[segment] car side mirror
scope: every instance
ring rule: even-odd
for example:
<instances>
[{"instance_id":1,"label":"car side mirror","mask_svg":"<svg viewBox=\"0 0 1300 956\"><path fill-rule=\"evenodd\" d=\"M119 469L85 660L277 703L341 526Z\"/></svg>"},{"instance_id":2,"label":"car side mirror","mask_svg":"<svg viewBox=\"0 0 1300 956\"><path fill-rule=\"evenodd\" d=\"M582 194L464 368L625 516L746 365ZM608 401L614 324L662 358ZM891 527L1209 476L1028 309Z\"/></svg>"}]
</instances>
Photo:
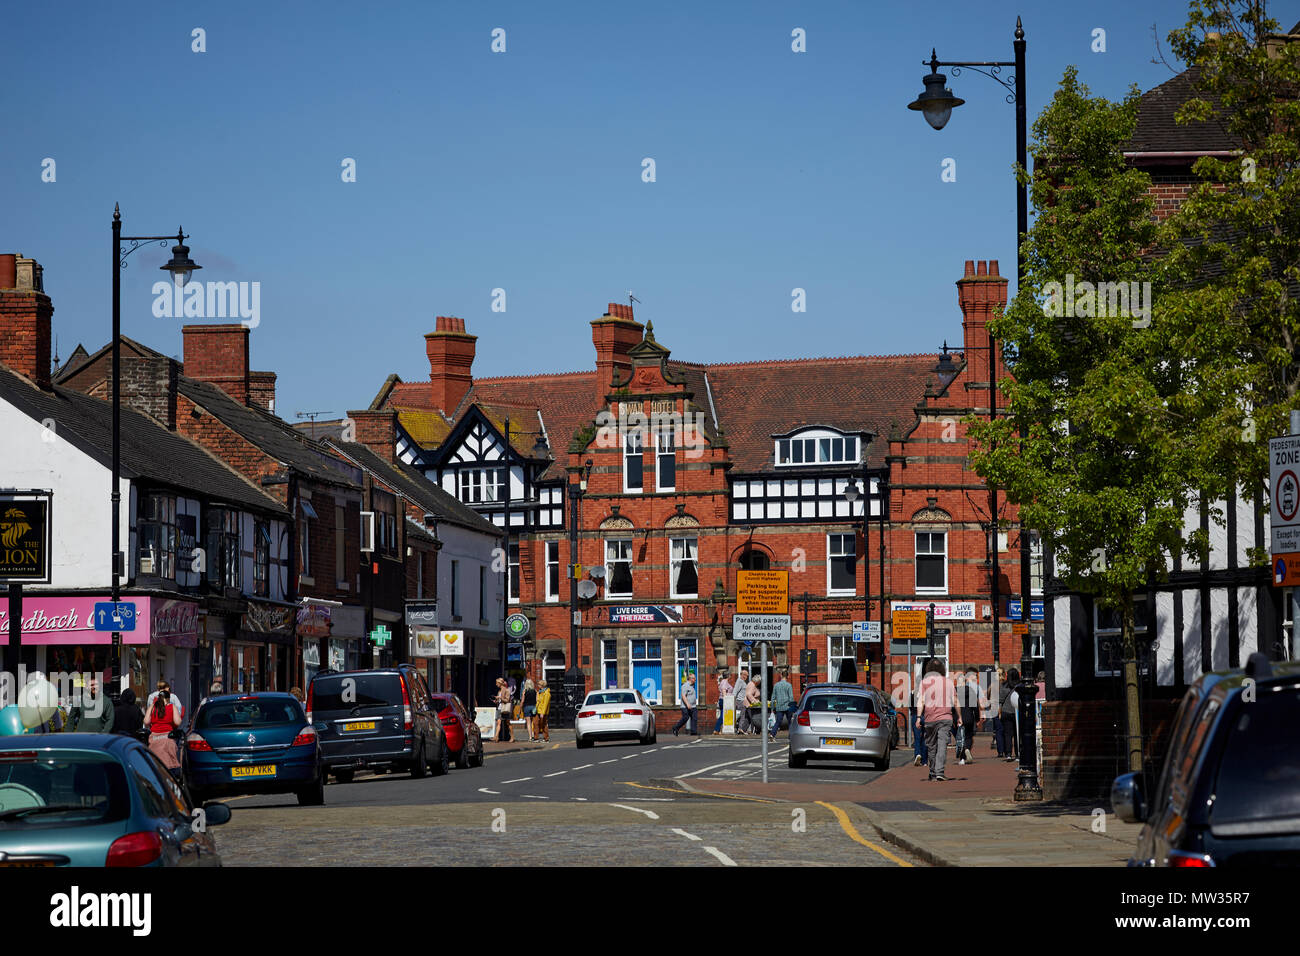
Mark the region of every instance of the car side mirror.
<instances>
[{"instance_id":1,"label":"car side mirror","mask_svg":"<svg viewBox=\"0 0 1300 956\"><path fill-rule=\"evenodd\" d=\"M230 821L232 815L232 811L226 804L217 802L204 803L203 809L205 817L205 821L207 825L221 825Z\"/></svg>"},{"instance_id":2,"label":"car side mirror","mask_svg":"<svg viewBox=\"0 0 1300 956\"><path fill-rule=\"evenodd\" d=\"M1141 823L1145 821L1147 812L1141 773L1133 772L1116 777L1111 787L1111 801L1113 810L1122 821L1128 823Z\"/></svg>"}]
</instances>

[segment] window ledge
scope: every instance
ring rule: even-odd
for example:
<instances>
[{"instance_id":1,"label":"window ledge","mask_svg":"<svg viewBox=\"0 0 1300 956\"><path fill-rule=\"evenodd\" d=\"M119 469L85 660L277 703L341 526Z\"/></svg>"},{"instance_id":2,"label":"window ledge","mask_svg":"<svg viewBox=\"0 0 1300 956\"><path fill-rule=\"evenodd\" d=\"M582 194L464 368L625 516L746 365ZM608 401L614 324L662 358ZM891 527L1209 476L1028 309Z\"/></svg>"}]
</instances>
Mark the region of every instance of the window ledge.
<instances>
[{"instance_id":1,"label":"window ledge","mask_svg":"<svg viewBox=\"0 0 1300 956\"><path fill-rule=\"evenodd\" d=\"M299 580L299 586L315 586L315 581L313 577L306 575L300 575Z\"/></svg>"},{"instance_id":2,"label":"window ledge","mask_svg":"<svg viewBox=\"0 0 1300 956\"><path fill-rule=\"evenodd\" d=\"M336 581L336 590L342 591L346 592L350 590L348 583L345 581Z\"/></svg>"}]
</instances>

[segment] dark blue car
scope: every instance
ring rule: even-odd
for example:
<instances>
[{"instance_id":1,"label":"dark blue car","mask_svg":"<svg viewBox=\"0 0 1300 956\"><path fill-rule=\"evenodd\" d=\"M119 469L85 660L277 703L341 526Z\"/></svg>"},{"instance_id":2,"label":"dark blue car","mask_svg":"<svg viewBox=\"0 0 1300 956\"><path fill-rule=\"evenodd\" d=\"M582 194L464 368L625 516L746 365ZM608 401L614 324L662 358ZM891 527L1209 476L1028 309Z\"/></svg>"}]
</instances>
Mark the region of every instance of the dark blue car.
<instances>
[{"instance_id":1,"label":"dark blue car","mask_svg":"<svg viewBox=\"0 0 1300 956\"><path fill-rule=\"evenodd\" d=\"M266 692L246 695L226 695L206 699L198 708L186 739L182 757L183 779L193 801L199 803L218 795L295 793L301 806L324 804L324 779L316 733L297 698L285 693Z\"/></svg>"},{"instance_id":2,"label":"dark blue car","mask_svg":"<svg viewBox=\"0 0 1300 956\"><path fill-rule=\"evenodd\" d=\"M208 804L199 812L187 802L182 789L157 759L134 737L100 734L58 733L0 737L0 871L12 867L108 867L221 865L217 849L206 828L229 821L230 809L219 803Z\"/></svg>"}]
</instances>

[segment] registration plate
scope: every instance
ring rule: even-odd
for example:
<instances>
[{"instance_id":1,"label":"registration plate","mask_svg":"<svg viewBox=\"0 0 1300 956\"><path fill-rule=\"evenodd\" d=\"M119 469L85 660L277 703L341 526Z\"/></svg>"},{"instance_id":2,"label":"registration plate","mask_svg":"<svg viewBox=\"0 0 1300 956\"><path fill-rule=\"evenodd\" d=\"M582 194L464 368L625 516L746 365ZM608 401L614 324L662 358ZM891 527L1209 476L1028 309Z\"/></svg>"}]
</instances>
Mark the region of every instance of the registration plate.
<instances>
[{"instance_id":1,"label":"registration plate","mask_svg":"<svg viewBox=\"0 0 1300 956\"><path fill-rule=\"evenodd\" d=\"M823 746L842 746L851 747L855 746L855 741L850 738L823 738Z\"/></svg>"},{"instance_id":2,"label":"registration plate","mask_svg":"<svg viewBox=\"0 0 1300 956\"><path fill-rule=\"evenodd\" d=\"M624 715L613 713L607 713L601 715L601 719L618 719Z\"/></svg>"},{"instance_id":3,"label":"registration plate","mask_svg":"<svg viewBox=\"0 0 1300 956\"><path fill-rule=\"evenodd\" d=\"M253 766L231 767L231 778L246 778L275 777L277 772L277 765L261 765L259 766Z\"/></svg>"},{"instance_id":4,"label":"registration plate","mask_svg":"<svg viewBox=\"0 0 1300 956\"><path fill-rule=\"evenodd\" d=\"M54 861L48 860L20 860L16 861L0 861L0 867L54 867Z\"/></svg>"},{"instance_id":5,"label":"registration plate","mask_svg":"<svg viewBox=\"0 0 1300 956\"><path fill-rule=\"evenodd\" d=\"M360 721L356 722L345 723L342 728L344 732L349 732L373 730L376 728L376 721Z\"/></svg>"}]
</instances>

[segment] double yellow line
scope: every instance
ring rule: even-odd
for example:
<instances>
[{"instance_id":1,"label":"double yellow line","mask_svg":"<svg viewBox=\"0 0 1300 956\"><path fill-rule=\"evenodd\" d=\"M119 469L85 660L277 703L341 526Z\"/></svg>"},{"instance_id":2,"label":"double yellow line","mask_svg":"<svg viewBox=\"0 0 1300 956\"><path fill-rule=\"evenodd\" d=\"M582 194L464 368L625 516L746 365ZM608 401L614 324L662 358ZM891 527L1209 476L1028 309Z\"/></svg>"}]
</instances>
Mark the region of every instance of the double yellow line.
<instances>
[{"instance_id":1,"label":"double yellow line","mask_svg":"<svg viewBox=\"0 0 1300 956\"><path fill-rule=\"evenodd\" d=\"M829 803L821 801L815 801L816 804L829 810L837 819L841 827L848 836L860 844L880 854L891 861L900 866L909 867L913 865L882 848L864 839L853 825L848 816L843 810Z\"/></svg>"}]
</instances>

